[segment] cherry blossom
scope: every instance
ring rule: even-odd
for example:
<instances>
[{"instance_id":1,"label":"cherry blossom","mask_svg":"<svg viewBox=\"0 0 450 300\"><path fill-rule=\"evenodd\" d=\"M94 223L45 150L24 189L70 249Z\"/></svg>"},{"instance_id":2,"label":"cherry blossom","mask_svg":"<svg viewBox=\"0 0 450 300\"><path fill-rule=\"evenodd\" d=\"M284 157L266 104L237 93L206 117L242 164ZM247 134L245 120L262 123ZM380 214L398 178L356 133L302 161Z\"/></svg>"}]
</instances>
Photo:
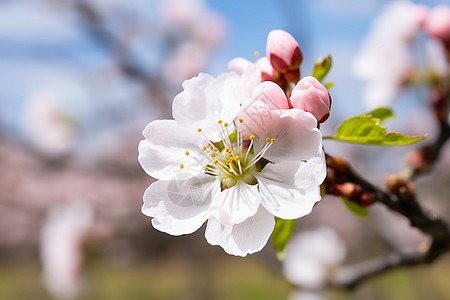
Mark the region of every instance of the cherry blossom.
<instances>
[{"instance_id":1,"label":"cherry blossom","mask_svg":"<svg viewBox=\"0 0 450 300\"><path fill-rule=\"evenodd\" d=\"M77 297L82 290L83 284L83 274L82 270L84 257L82 244L85 236L93 221L93 212L92 207L86 204L78 203L74 203L61 207L56 207L49 211L45 224L42 230L41 241L41 259L43 267L43 277L46 287L53 296L58 299L72 299Z\"/></svg>"},{"instance_id":2,"label":"cherry blossom","mask_svg":"<svg viewBox=\"0 0 450 300\"><path fill-rule=\"evenodd\" d=\"M328 227L324 227L311 231L307 231L299 234L292 237L287 246L286 251L286 255L283 266L284 274L289 281L301 287L309 289L318 289L324 286L327 280L332 273L334 269L344 261L346 254L346 247L334 230Z\"/></svg>"},{"instance_id":3,"label":"cherry blossom","mask_svg":"<svg viewBox=\"0 0 450 300\"><path fill-rule=\"evenodd\" d=\"M174 235L194 233L207 220L206 239L211 245L220 245L227 253L242 256L261 250L266 243L274 227L274 216L285 219L296 219L310 213L314 204L320 200L320 185L324 180L326 172L320 132L317 128L317 120L312 114L300 109L272 109L265 103L258 100L262 95L253 91L260 82L260 72L253 64L241 75L231 72L215 78L205 73L183 83L184 91L175 97L173 104L173 120L157 120L147 125L143 132L145 139L139 144L139 161L147 174L157 179L145 192L142 213L153 218L151 223L156 229ZM282 93L282 97L287 103L286 96ZM271 101L277 103L278 99Z\"/></svg>"}]
</instances>

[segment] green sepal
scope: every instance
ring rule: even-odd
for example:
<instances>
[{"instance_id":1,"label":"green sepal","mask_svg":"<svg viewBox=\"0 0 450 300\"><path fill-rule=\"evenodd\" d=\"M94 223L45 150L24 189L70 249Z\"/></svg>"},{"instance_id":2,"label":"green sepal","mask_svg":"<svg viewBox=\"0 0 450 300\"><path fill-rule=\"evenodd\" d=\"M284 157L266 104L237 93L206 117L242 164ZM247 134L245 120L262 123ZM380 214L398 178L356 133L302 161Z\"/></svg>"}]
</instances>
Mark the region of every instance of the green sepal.
<instances>
[{"instance_id":1,"label":"green sepal","mask_svg":"<svg viewBox=\"0 0 450 300\"><path fill-rule=\"evenodd\" d=\"M285 248L289 239L290 238L294 228L296 220L288 220L282 219L275 217L275 225L274 229L272 233L272 241L274 246L277 251L277 256L279 260L284 260Z\"/></svg>"},{"instance_id":2,"label":"green sepal","mask_svg":"<svg viewBox=\"0 0 450 300\"><path fill-rule=\"evenodd\" d=\"M311 75L321 82L328 73L332 65L332 61L331 54L327 56L322 58L320 58L316 60L314 68Z\"/></svg>"}]
</instances>

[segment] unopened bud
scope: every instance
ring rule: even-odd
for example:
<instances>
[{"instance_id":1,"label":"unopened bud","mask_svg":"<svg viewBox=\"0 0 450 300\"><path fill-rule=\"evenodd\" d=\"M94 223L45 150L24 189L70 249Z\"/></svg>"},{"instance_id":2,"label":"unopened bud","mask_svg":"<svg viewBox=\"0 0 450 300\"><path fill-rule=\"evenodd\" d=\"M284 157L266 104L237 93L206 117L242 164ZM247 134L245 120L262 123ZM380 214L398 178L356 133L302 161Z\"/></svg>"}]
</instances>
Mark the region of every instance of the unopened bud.
<instances>
[{"instance_id":1,"label":"unopened bud","mask_svg":"<svg viewBox=\"0 0 450 300\"><path fill-rule=\"evenodd\" d=\"M290 109L289 104L286 95L279 85L273 82L269 81L265 81L256 86L252 93L251 98L253 100L258 100L268 104L270 109Z\"/></svg>"},{"instance_id":2,"label":"unopened bud","mask_svg":"<svg viewBox=\"0 0 450 300\"><path fill-rule=\"evenodd\" d=\"M413 183L397 175L390 175L385 177L385 181L387 190L392 194L398 196L400 200L406 201L410 201L414 198L415 190Z\"/></svg>"},{"instance_id":3,"label":"unopened bud","mask_svg":"<svg viewBox=\"0 0 450 300\"><path fill-rule=\"evenodd\" d=\"M443 41L450 41L450 7L444 5L440 5L433 8L428 14L427 18L425 22L425 29L428 34L432 37L439 39Z\"/></svg>"},{"instance_id":4,"label":"unopened bud","mask_svg":"<svg viewBox=\"0 0 450 300\"><path fill-rule=\"evenodd\" d=\"M261 73L261 80L262 82L267 81L271 81L277 83L284 90L287 86L287 82L285 78L278 72L274 69L267 57L262 57L256 61L256 66L260 69Z\"/></svg>"},{"instance_id":5,"label":"unopened bud","mask_svg":"<svg viewBox=\"0 0 450 300\"><path fill-rule=\"evenodd\" d=\"M328 118L332 102L331 97L326 88L315 78L311 76L307 76L300 80L291 92L290 101L292 107L301 109L311 113L314 115L319 123L323 123Z\"/></svg>"},{"instance_id":6,"label":"unopened bud","mask_svg":"<svg viewBox=\"0 0 450 300\"><path fill-rule=\"evenodd\" d=\"M298 70L303 59L302 53L296 40L288 33L282 30L272 30L269 34L267 40L266 52L270 62L275 69L281 73L284 73L291 70Z\"/></svg>"}]
</instances>

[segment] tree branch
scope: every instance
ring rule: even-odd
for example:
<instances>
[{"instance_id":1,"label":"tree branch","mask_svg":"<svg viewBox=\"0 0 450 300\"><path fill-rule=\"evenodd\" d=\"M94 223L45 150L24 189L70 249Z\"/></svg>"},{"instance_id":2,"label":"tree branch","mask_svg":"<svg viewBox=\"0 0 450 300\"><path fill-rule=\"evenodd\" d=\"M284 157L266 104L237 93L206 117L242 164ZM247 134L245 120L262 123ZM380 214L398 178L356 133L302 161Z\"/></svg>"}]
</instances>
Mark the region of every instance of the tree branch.
<instances>
[{"instance_id":1,"label":"tree branch","mask_svg":"<svg viewBox=\"0 0 450 300\"><path fill-rule=\"evenodd\" d=\"M387 185L390 193L386 192L363 178L348 165L344 160L327 155L328 176L325 182L325 186L327 193L346 197L351 201L364 206L377 202L384 204L392 210L406 217L412 225L431 237L431 242L427 247L404 253L395 252L379 258L340 270L336 275L333 285L349 289L355 288L358 284L371 277L390 269L402 266L410 266L432 262L443 254L450 250L450 229L448 224L442 219L424 210L416 198L412 183L397 176L392 176L387 179ZM355 186L355 188L349 188L349 184ZM345 189L340 188L345 185Z\"/></svg>"}]
</instances>

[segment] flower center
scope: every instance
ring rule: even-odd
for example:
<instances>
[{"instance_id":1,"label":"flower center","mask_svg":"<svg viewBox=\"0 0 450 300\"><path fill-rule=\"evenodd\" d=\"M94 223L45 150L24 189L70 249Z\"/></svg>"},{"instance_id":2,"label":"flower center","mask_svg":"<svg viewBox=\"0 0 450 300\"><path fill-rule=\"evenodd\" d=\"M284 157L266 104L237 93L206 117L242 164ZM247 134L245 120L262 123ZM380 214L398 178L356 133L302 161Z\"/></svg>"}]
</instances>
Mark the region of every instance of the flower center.
<instances>
[{"instance_id":1,"label":"flower center","mask_svg":"<svg viewBox=\"0 0 450 300\"><path fill-rule=\"evenodd\" d=\"M220 177L222 190L232 187L241 180L250 185L257 184L257 179L252 175L256 172L260 172L263 167L269 162L262 157L275 141L275 138L265 138L266 143L256 154L254 146L255 135L250 135L249 139L243 139L241 127L244 120L240 119L234 122L235 128L230 134L229 124L220 120L217 122L219 129L221 140L214 143L203 133L201 127L197 130L203 137L206 143L202 148L202 153L207 157L209 162L203 167L203 172L208 175ZM186 155L189 155L189 151L186 151ZM181 164L180 168L185 168Z\"/></svg>"}]
</instances>

